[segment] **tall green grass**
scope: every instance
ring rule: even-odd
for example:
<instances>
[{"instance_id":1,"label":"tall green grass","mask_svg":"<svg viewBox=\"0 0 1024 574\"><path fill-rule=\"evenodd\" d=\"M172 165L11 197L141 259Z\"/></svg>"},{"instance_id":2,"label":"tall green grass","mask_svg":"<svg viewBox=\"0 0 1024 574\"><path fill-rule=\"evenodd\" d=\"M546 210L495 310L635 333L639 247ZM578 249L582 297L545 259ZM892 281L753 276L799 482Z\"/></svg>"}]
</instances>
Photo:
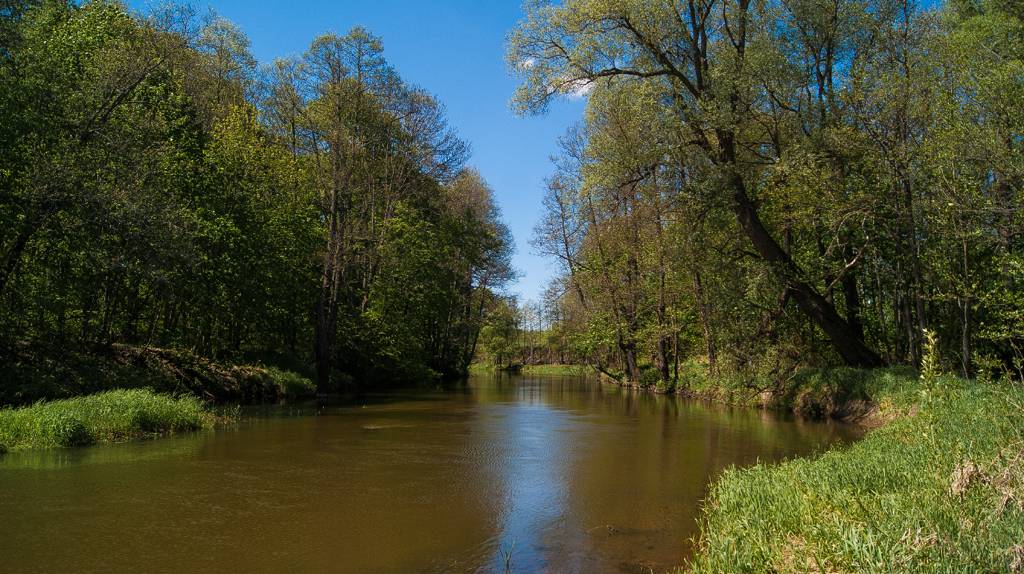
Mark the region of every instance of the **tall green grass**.
<instances>
[{"instance_id":1,"label":"tall green grass","mask_svg":"<svg viewBox=\"0 0 1024 574\"><path fill-rule=\"evenodd\" d=\"M594 373L593 369L585 365L549 364L540 364L538 365L527 365L522 368L521 373L533 375L568 376L582 376Z\"/></svg>"},{"instance_id":2,"label":"tall green grass","mask_svg":"<svg viewBox=\"0 0 1024 574\"><path fill-rule=\"evenodd\" d=\"M290 399L296 399L314 396L316 392L316 386L311 380L297 373L280 369L273 367L262 367L266 372L271 385L276 389L277 396Z\"/></svg>"},{"instance_id":3,"label":"tall green grass","mask_svg":"<svg viewBox=\"0 0 1024 574\"><path fill-rule=\"evenodd\" d=\"M87 445L96 442L125 440L145 436L197 430L213 426L214 417L199 399L192 397L177 398L143 389L109 391L76 398L38 403L28 407L0 409L0 443L12 449L60 447Z\"/></svg>"},{"instance_id":4,"label":"tall green grass","mask_svg":"<svg viewBox=\"0 0 1024 574\"><path fill-rule=\"evenodd\" d=\"M1017 571L1024 563L1024 389L1010 384L985 384L944 377L925 382L883 371L877 376L862 371L858 385L881 406L880 418L890 420L857 443L813 458L726 472L714 486L706 503L698 554L689 567L693 572L978 572Z\"/></svg>"}]
</instances>

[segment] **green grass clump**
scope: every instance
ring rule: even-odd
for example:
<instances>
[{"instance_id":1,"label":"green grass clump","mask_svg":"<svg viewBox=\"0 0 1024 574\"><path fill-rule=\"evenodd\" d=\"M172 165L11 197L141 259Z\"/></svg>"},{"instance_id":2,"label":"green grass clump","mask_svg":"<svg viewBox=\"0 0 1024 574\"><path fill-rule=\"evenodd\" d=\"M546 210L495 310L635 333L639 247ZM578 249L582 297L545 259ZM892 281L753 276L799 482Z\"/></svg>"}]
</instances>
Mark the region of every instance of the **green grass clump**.
<instances>
[{"instance_id":1,"label":"green grass clump","mask_svg":"<svg viewBox=\"0 0 1024 574\"><path fill-rule=\"evenodd\" d=\"M540 364L536 365L523 365L518 372L524 374L548 376L583 376L595 372L592 368L586 365L556 364ZM471 363L468 370L469 374L491 374L503 371L501 368L494 365L482 363Z\"/></svg>"},{"instance_id":2,"label":"green grass clump","mask_svg":"<svg viewBox=\"0 0 1024 574\"><path fill-rule=\"evenodd\" d=\"M471 363L468 369L469 374L485 374L497 372L497 368L492 365L481 363Z\"/></svg>"},{"instance_id":3,"label":"green grass clump","mask_svg":"<svg viewBox=\"0 0 1024 574\"><path fill-rule=\"evenodd\" d=\"M21 408L0 410L0 442L14 449L81 446L97 442L125 440L153 435L197 430L212 426L214 418L199 399L192 397L177 398L143 389L109 391L76 398L45 402Z\"/></svg>"},{"instance_id":4,"label":"green grass clump","mask_svg":"<svg viewBox=\"0 0 1024 574\"><path fill-rule=\"evenodd\" d=\"M272 367L265 367L267 374L281 397L290 398L299 398L313 396L316 392L316 386L311 380L295 372L283 370Z\"/></svg>"},{"instance_id":5,"label":"green grass clump","mask_svg":"<svg viewBox=\"0 0 1024 574\"><path fill-rule=\"evenodd\" d=\"M593 373L593 369L585 365L546 364L540 365L528 365L524 366L521 372L524 374L539 375L580 376Z\"/></svg>"},{"instance_id":6,"label":"green grass clump","mask_svg":"<svg viewBox=\"0 0 1024 574\"><path fill-rule=\"evenodd\" d=\"M1024 563L1024 391L1019 386L982 384L943 376L927 382L883 371L858 373L846 386L874 397L887 424L869 433L862 441L815 458L727 471L713 488L706 503L698 555L689 566L693 572L931 572L1010 571ZM834 381L826 377L817 382L826 387Z\"/></svg>"}]
</instances>

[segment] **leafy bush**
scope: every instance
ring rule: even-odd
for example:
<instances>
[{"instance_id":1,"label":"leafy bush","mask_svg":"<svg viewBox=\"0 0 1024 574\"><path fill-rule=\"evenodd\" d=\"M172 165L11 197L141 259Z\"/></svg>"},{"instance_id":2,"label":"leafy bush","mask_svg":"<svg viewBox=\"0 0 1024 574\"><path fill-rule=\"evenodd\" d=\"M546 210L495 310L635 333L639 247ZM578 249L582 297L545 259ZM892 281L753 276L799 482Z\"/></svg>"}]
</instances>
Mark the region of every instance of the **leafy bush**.
<instances>
[{"instance_id":1,"label":"leafy bush","mask_svg":"<svg viewBox=\"0 0 1024 574\"><path fill-rule=\"evenodd\" d=\"M290 398L307 397L315 394L316 390L315 384L309 379L295 372L283 370L272 367L267 367L266 371L276 387L280 396Z\"/></svg>"},{"instance_id":2,"label":"leafy bush","mask_svg":"<svg viewBox=\"0 0 1024 574\"><path fill-rule=\"evenodd\" d=\"M638 385L645 388L652 388L657 386L661 381L659 371L652 367L647 368L642 368L640 372Z\"/></svg>"}]
</instances>

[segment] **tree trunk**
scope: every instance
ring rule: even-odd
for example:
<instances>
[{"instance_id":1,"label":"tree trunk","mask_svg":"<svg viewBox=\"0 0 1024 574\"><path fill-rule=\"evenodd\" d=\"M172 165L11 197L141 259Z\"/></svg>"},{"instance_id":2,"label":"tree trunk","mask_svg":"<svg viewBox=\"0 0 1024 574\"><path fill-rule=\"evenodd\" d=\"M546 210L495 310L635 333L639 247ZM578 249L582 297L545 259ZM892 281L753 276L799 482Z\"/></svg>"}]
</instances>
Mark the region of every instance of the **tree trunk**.
<instances>
[{"instance_id":1,"label":"tree trunk","mask_svg":"<svg viewBox=\"0 0 1024 574\"><path fill-rule=\"evenodd\" d=\"M846 318L851 327L858 338L863 341L864 337L863 323L861 317L861 303L858 290L857 271L859 265L855 265L844 272L840 281L842 287L846 310ZM846 258L852 261L855 256L848 246L845 254Z\"/></svg>"},{"instance_id":2,"label":"tree trunk","mask_svg":"<svg viewBox=\"0 0 1024 574\"><path fill-rule=\"evenodd\" d=\"M620 343L620 347L623 357L626 374L627 382L634 383L638 383L640 379L635 344Z\"/></svg>"},{"instance_id":3,"label":"tree trunk","mask_svg":"<svg viewBox=\"0 0 1024 574\"><path fill-rule=\"evenodd\" d=\"M970 377L970 373L972 369L972 365L970 349L970 308L971 294L966 288L961 300L962 314L961 318L962 322L961 336L962 372L965 379ZM966 236L962 237L962 258L964 285L970 285L969 269L968 244Z\"/></svg>"},{"instance_id":4,"label":"tree trunk","mask_svg":"<svg viewBox=\"0 0 1024 574\"><path fill-rule=\"evenodd\" d=\"M328 297L322 292L317 303L315 315L315 332L314 351L317 377L316 386L318 396L325 395L329 388L332 363L331 358L331 333L333 329L331 323Z\"/></svg>"},{"instance_id":5,"label":"tree trunk","mask_svg":"<svg viewBox=\"0 0 1024 574\"><path fill-rule=\"evenodd\" d=\"M711 376L717 375L717 347L715 342L713 329L711 325L710 312L704 295L702 279L699 271L694 271L693 276L694 292L694 296L704 337L708 362L708 371Z\"/></svg>"},{"instance_id":6,"label":"tree trunk","mask_svg":"<svg viewBox=\"0 0 1024 574\"><path fill-rule=\"evenodd\" d=\"M0 295L2 295L9 280L13 275L19 264L23 253L28 243L36 228L34 225L24 225L8 251L3 267L0 270Z\"/></svg>"},{"instance_id":7,"label":"tree trunk","mask_svg":"<svg viewBox=\"0 0 1024 574\"><path fill-rule=\"evenodd\" d=\"M911 267L913 283L912 288L914 308L917 322L917 328L911 341L914 363L919 366L921 359L921 337L928 325L925 312L923 290L923 275L920 257L920 245L917 234L912 187L910 181L904 176L902 182L905 203L907 232L910 239L910 247Z\"/></svg>"},{"instance_id":8,"label":"tree trunk","mask_svg":"<svg viewBox=\"0 0 1024 574\"><path fill-rule=\"evenodd\" d=\"M754 248L765 261L772 265L790 290L801 311L815 322L830 339L833 346L847 365L861 367L877 367L883 365L880 356L867 346L857 332L816 289L801 278L802 272L767 230L757 214L756 207L748 195L741 175L733 171L729 175L729 182L733 195L732 207L741 227L751 241ZM723 132L719 135L723 146L723 165L735 170L735 149L731 134Z\"/></svg>"}]
</instances>

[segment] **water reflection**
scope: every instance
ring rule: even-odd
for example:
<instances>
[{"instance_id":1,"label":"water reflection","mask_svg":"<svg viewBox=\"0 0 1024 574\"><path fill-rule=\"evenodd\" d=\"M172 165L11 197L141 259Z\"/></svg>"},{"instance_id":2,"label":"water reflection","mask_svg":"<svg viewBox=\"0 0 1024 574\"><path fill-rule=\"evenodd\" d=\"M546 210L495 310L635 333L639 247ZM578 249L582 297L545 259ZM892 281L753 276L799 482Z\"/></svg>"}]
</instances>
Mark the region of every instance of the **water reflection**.
<instances>
[{"instance_id":1,"label":"water reflection","mask_svg":"<svg viewBox=\"0 0 1024 574\"><path fill-rule=\"evenodd\" d=\"M716 408L672 398L632 392L573 377L506 377L477 377L464 386L446 390L368 395L315 416L308 406L253 409L236 429L109 447L8 454L0 464L0 571L161 572L180 571L501 572L508 555L515 572L663 572L685 559L700 501L710 480L726 466L803 454L851 436L848 428L783 419L758 411Z\"/></svg>"}]
</instances>

